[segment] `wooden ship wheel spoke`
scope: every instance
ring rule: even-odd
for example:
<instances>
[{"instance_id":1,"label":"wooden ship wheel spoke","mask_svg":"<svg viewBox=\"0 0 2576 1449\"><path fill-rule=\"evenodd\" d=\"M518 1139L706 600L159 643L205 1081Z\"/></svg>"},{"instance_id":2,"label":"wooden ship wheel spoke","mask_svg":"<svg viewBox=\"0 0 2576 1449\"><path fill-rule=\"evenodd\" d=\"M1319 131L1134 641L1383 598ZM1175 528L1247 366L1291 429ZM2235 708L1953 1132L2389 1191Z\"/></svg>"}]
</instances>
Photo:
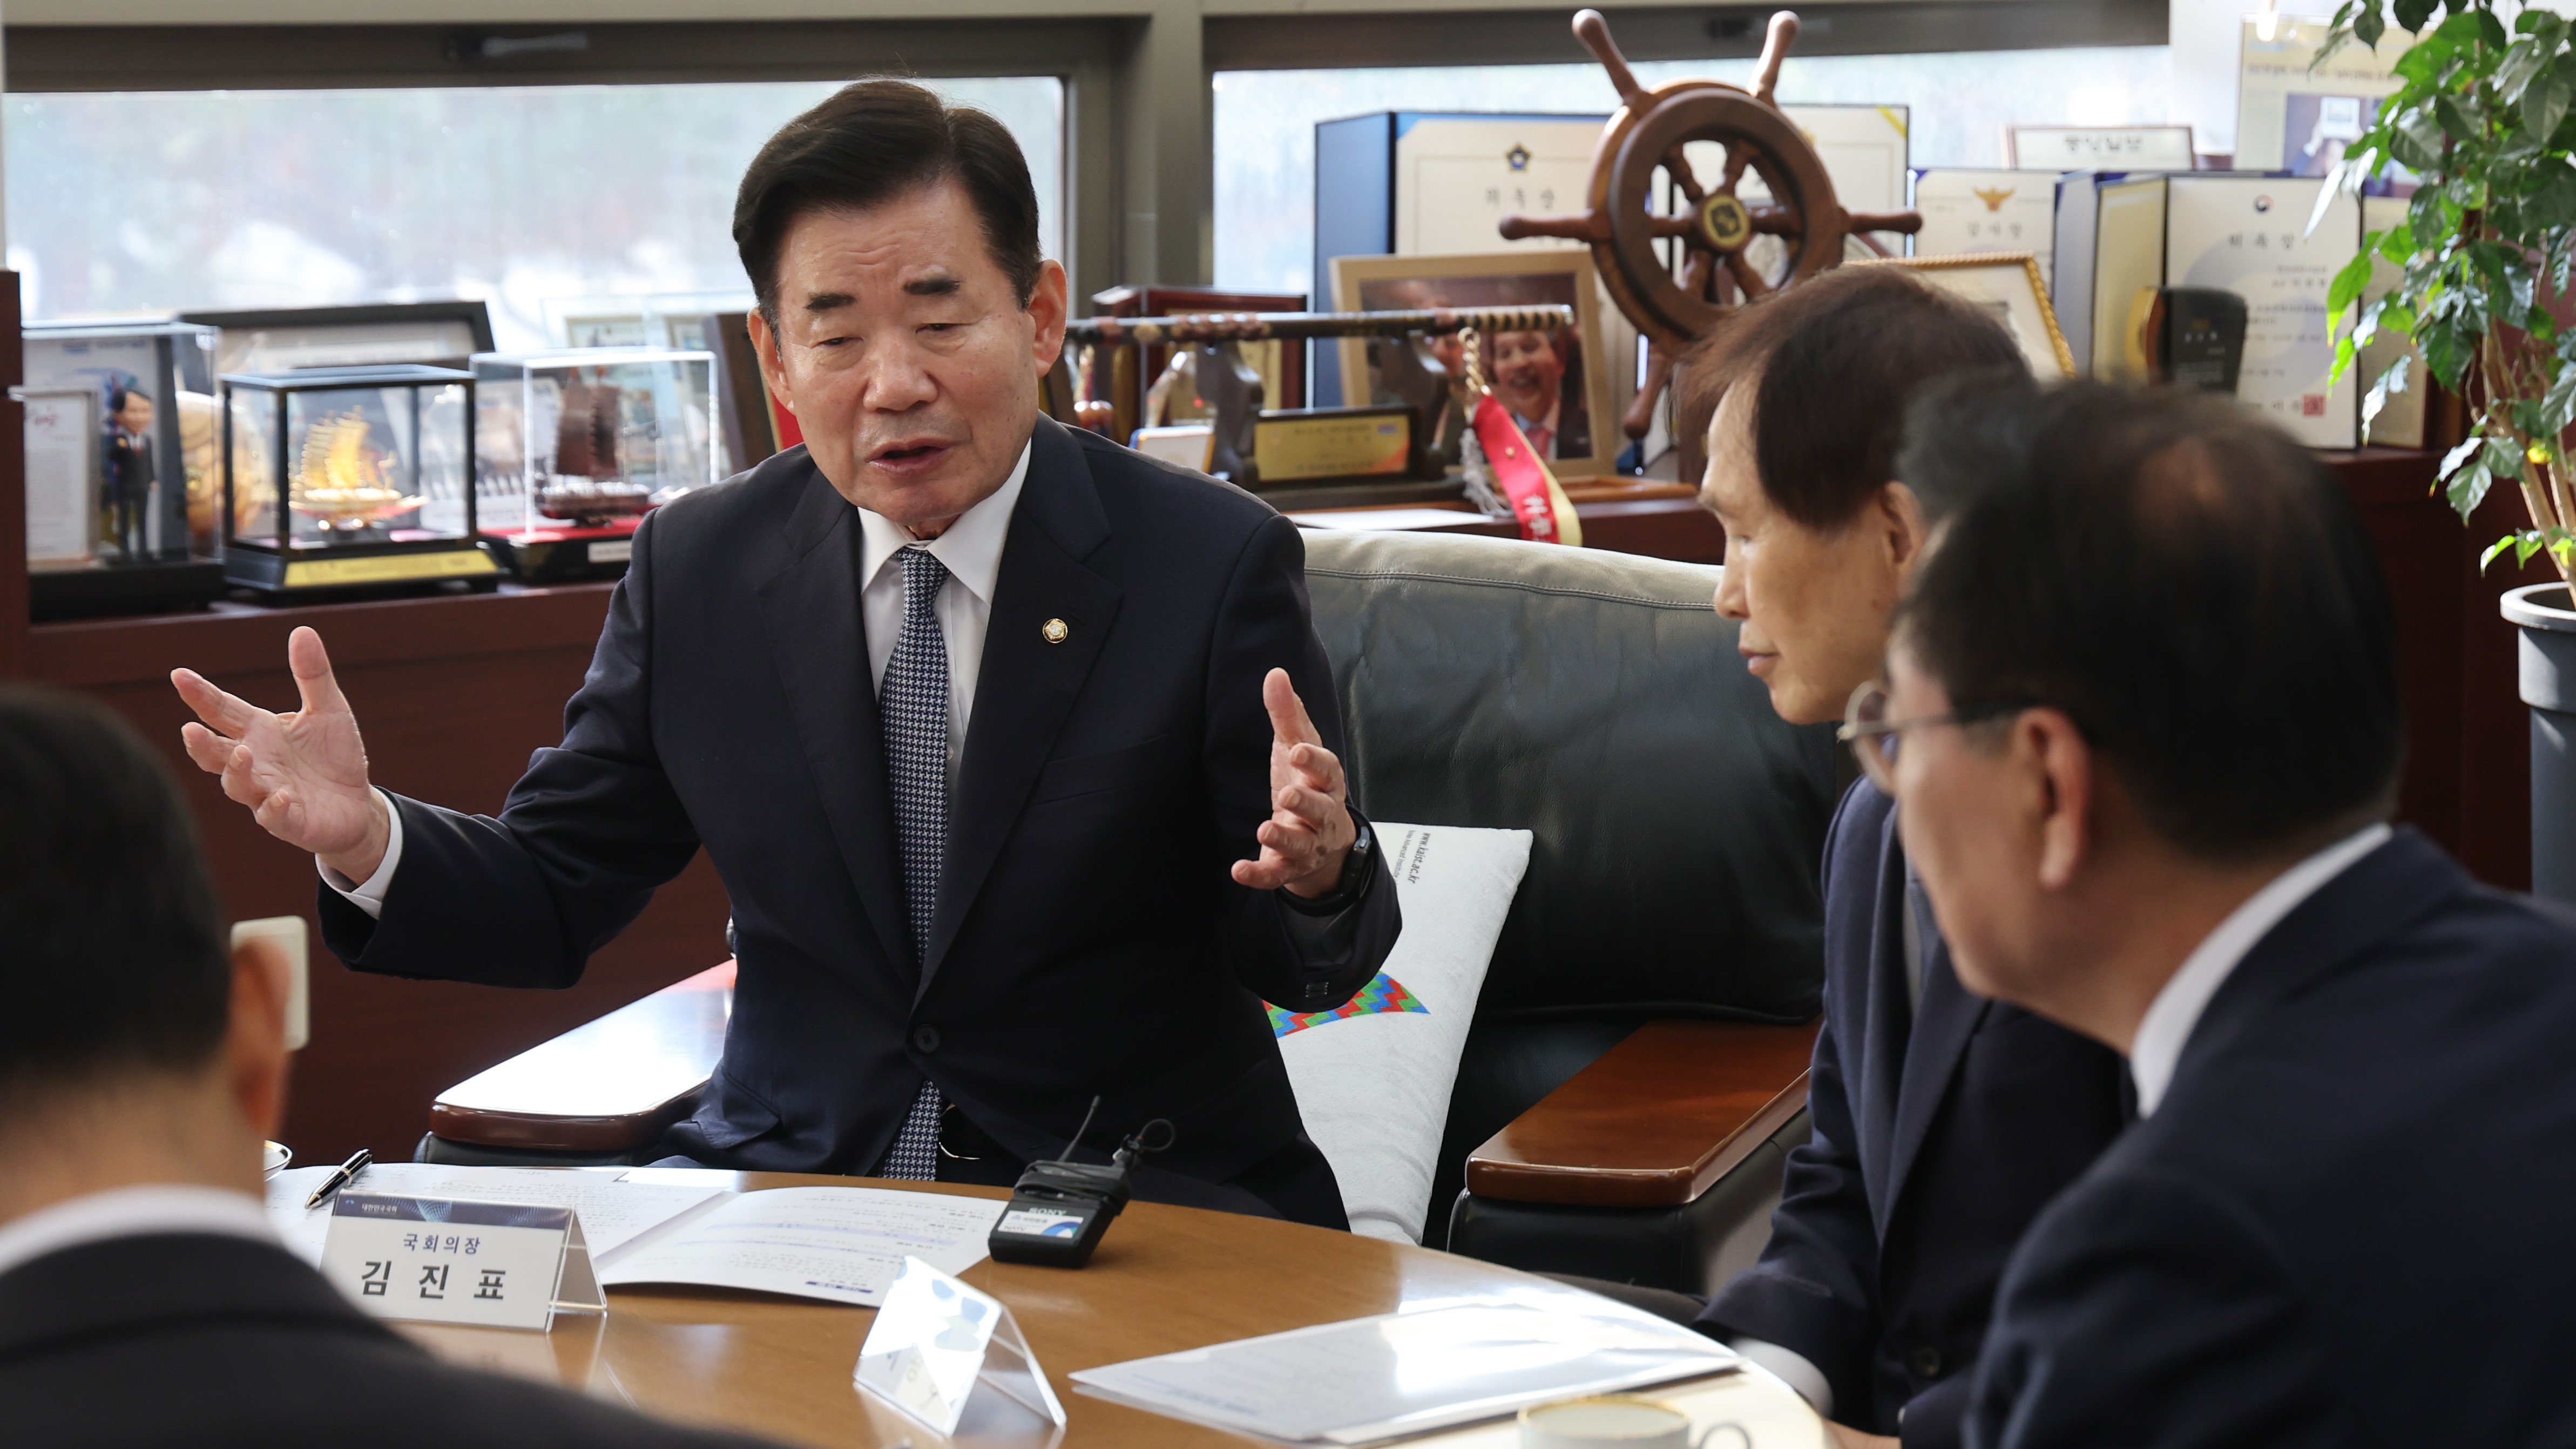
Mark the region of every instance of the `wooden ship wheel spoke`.
<instances>
[{"instance_id":1,"label":"wooden ship wheel spoke","mask_svg":"<svg viewBox=\"0 0 2576 1449\"><path fill-rule=\"evenodd\" d=\"M1622 100L1596 147L1586 213L1564 217L1507 217L1499 227L1504 238L1552 237L1586 243L1610 296L1649 341L1648 375L1622 426L1631 439L1646 436L1677 357L1740 306L1796 285L1842 262L1849 236L1886 255L1872 232L1912 233L1922 225L1917 213L1846 213L1810 140L1774 103L1775 86L1800 24L1792 11L1773 14L1752 89L1710 80L1681 80L1650 90L1638 83L1597 10L1584 9L1573 20L1573 34L1599 62ZM1724 155L1715 186L1708 185L1690 162L1689 148L1712 143ZM1659 209L1658 173L1681 207L1672 213ZM1748 201L1738 195L1749 174L1767 194Z\"/></svg>"}]
</instances>

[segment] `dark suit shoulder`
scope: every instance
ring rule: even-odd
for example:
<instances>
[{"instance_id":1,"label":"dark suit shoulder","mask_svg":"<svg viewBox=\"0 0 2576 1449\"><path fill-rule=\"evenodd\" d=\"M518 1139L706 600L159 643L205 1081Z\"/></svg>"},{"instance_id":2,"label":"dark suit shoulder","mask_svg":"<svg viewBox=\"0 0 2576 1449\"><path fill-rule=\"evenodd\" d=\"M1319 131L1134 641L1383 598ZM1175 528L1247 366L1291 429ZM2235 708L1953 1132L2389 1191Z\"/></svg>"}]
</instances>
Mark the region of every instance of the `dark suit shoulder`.
<instances>
[{"instance_id":1,"label":"dark suit shoulder","mask_svg":"<svg viewBox=\"0 0 2576 1449\"><path fill-rule=\"evenodd\" d=\"M562 1390L446 1365L357 1311L308 1267L275 1246L223 1235L163 1234L103 1241L52 1253L0 1276L0 1419L9 1440L59 1449L133 1449L172 1444L270 1449L283 1444L351 1441L406 1449L463 1444L519 1449L752 1449L762 1441L680 1428Z\"/></svg>"},{"instance_id":2,"label":"dark suit shoulder","mask_svg":"<svg viewBox=\"0 0 2576 1449\"><path fill-rule=\"evenodd\" d=\"M657 508L645 518L654 559L665 567L702 560L740 560L753 551L768 552L815 487L829 489L801 443L715 485L696 489Z\"/></svg>"}]
</instances>

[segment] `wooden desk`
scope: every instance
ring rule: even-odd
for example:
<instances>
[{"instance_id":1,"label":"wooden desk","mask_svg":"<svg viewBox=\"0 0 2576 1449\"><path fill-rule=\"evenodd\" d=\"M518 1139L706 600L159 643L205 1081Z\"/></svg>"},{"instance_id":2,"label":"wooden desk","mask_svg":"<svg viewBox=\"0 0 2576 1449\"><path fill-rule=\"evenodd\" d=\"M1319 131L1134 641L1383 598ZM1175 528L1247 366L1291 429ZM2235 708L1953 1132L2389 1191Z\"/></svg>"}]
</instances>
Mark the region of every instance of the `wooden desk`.
<instances>
[{"instance_id":1,"label":"wooden desk","mask_svg":"<svg viewBox=\"0 0 2576 1449\"><path fill-rule=\"evenodd\" d=\"M1073 1271L982 1262L962 1276L1011 1307L1069 1415L1062 1445L1138 1449L1261 1442L1112 1403L1077 1391L1067 1376L1075 1370L1466 1295L1508 1293L1566 1300L1584 1296L1551 1281L1451 1255L1300 1225L1141 1202L1126 1209L1089 1267ZM873 1311L789 1299L689 1289L615 1289L606 1320L570 1318L546 1338L494 1330L436 1329L415 1335L450 1359L530 1373L659 1415L820 1446L934 1445L941 1441L858 1393L851 1378ZM1760 1449L1816 1449L1825 1443L1819 1420L1779 1381L1750 1367L1741 1373L1643 1392L1687 1406L1702 1425L1737 1421ZM1504 1421L1417 1441L1450 1449L1503 1449L1518 1442L1513 1424ZM738 1188L852 1184L854 1179L780 1174L735 1174ZM1023 1437L984 1440L963 1432L957 1443L1047 1444L1032 1426ZM909 1184L926 1190L999 1199L1002 1190Z\"/></svg>"}]
</instances>

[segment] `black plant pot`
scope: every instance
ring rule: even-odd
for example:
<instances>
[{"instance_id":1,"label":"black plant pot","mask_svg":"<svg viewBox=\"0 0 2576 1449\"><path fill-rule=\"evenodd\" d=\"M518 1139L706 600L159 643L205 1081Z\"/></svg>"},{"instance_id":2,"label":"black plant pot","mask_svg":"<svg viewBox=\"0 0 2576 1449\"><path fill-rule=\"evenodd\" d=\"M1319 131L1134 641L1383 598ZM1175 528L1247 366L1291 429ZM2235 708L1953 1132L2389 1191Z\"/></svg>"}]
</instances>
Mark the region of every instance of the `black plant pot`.
<instances>
[{"instance_id":1,"label":"black plant pot","mask_svg":"<svg viewBox=\"0 0 2576 1449\"><path fill-rule=\"evenodd\" d=\"M2532 888L2535 895L2576 904L2576 609L2570 609L2569 589L2561 583L2520 587L2501 596L2502 616L2519 627L2519 691L2530 712Z\"/></svg>"}]
</instances>

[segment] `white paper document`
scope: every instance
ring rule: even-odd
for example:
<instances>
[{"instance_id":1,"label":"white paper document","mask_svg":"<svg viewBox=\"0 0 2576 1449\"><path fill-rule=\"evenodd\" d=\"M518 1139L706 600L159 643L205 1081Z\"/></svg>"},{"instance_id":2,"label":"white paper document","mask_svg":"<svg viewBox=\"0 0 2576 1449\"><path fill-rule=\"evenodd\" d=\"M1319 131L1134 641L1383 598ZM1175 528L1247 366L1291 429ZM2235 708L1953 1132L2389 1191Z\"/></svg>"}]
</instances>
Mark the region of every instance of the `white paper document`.
<instances>
[{"instance_id":1,"label":"white paper document","mask_svg":"<svg viewBox=\"0 0 2576 1449\"><path fill-rule=\"evenodd\" d=\"M1733 1370L1740 1362L1731 1350L1689 1329L1607 1302L1589 1313L1552 1294L1546 1301L1472 1300L1410 1312L1346 1321L1075 1372L1070 1378L1088 1392L1186 1420L1293 1442L1344 1445L1364 1444L1508 1414L1531 1403L1635 1388Z\"/></svg>"},{"instance_id":2,"label":"white paper document","mask_svg":"<svg viewBox=\"0 0 2576 1449\"><path fill-rule=\"evenodd\" d=\"M747 1192L622 1254L603 1254L601 1277L605 1285L685 1284L777 1293L870 1307L878 1305L909 1255L952 1275L985 1258L989 1234L1005 1205L998 1201L895 1189L804 1187Z\"/></svg>"},{"instance_id":3,"label":"white paper document","mask_svg":"<svg viewBox=\"0 0 2576 1449\"><path fill-rule=\"evenodd\" d=\"M616 1173L579 1170L463 1167L410 1163L375 1163L362 1170L352 1190L370 1194L572 1208L579 1214L590 1251L600 1257L726 1193L718 1187L619 1182ZM266 1202L271 1221L288 1247L309 1262L320 1263L331 1215L329 1201L307 1211L302 1204L335 1167L324 1165L281 1172L268 1180Z\"/></svg>"}]
</instances>

